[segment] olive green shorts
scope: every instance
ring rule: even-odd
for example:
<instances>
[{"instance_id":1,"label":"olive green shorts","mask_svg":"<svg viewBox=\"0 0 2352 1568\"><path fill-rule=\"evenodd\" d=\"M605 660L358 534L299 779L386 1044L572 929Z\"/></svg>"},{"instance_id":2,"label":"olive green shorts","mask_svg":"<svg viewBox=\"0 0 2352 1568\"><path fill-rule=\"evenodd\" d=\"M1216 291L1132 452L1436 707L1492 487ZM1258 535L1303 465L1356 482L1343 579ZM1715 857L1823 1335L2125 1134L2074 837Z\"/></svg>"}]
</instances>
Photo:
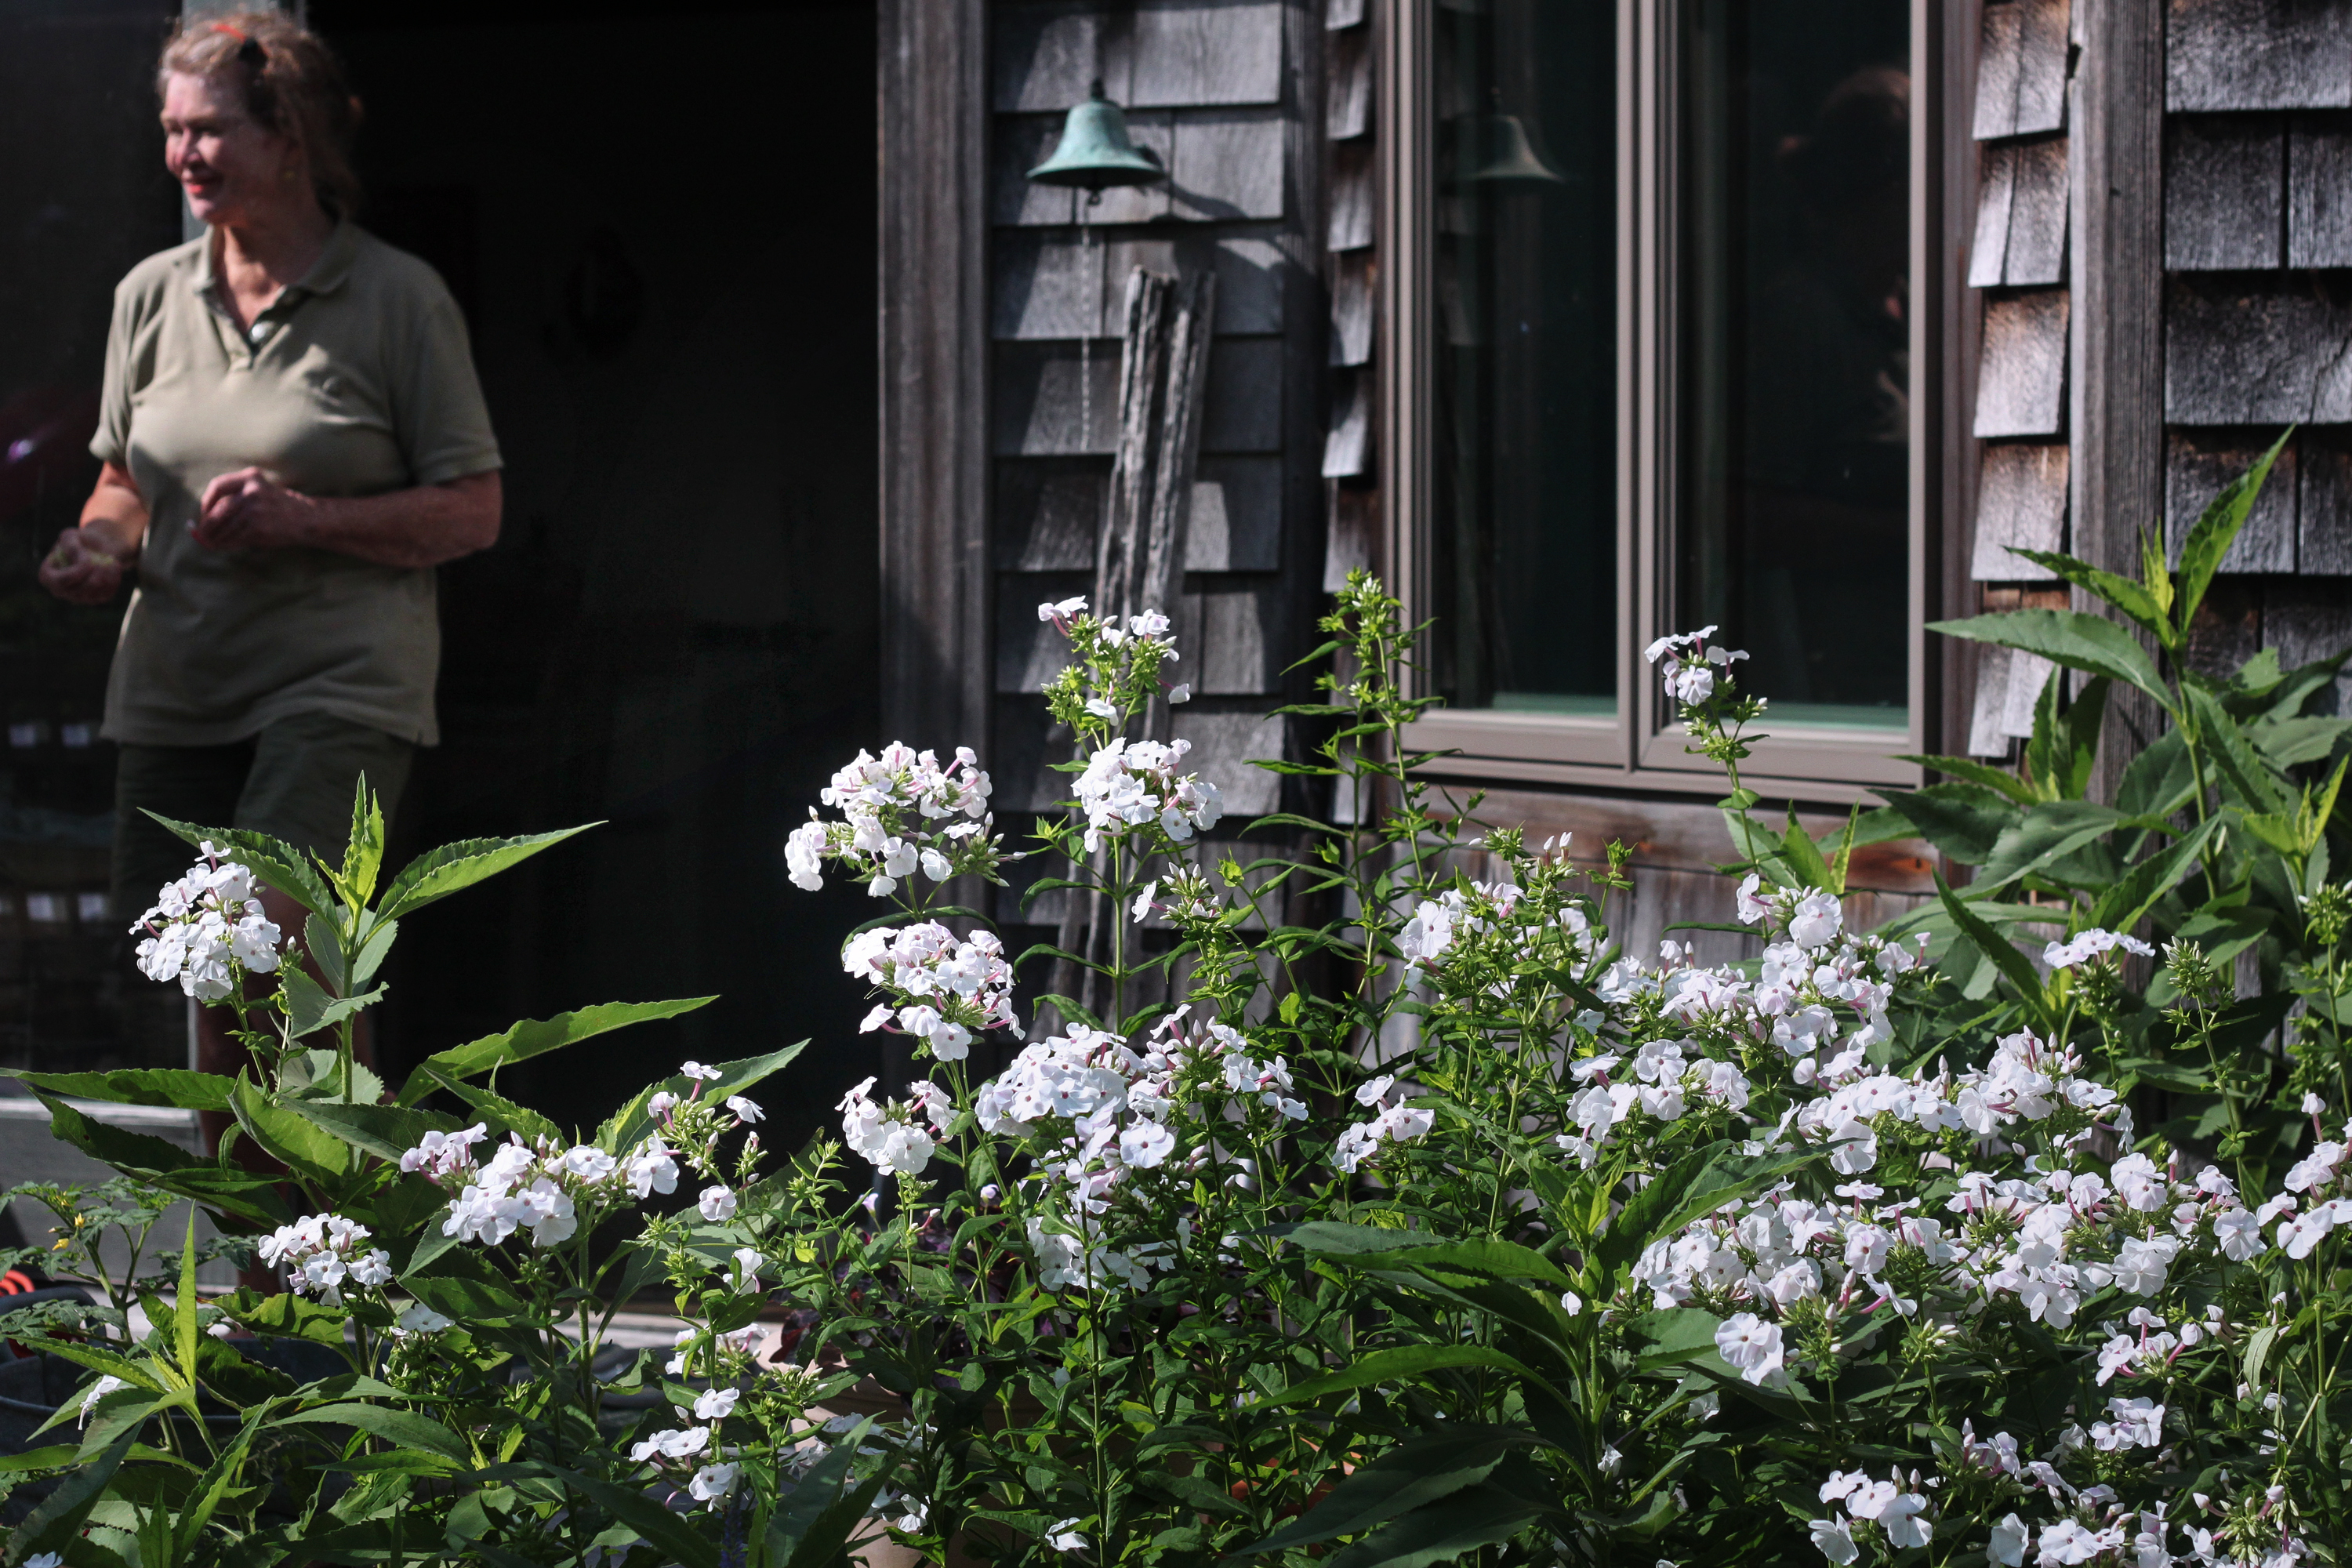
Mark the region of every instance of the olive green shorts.
<instances>
[{"instance_id":1,"label":"olive green shorts","mask_svg":"<svg viewBox=\"0 0 2352 1568\"><path fill-rule=\"evenodd\" d=\"M389 821L408 778L415 744L334 715L312 711L277 721L245 741L215 746L173 746L124 743L119 747L112 864L112 901L117 917L126 924L153 905L158 889L184 874L196 860L196 850L145 816L146 811L202 826L232 827L269 834L299 848L337 858L348 840L356 780L363 773Z\"/></svg>"}]
</instances>

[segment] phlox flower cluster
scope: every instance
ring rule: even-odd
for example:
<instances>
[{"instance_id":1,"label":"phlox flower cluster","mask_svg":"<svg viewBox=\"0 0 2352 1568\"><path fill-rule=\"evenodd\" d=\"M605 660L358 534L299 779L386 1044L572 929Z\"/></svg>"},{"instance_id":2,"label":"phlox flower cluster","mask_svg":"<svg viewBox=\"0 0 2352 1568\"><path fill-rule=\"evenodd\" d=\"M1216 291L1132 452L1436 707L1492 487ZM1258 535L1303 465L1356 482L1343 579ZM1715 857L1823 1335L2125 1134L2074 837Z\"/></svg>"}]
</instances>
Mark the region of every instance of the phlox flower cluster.
<instances>
[{"instance_id":1,"label":"phlox flower cluster","mask_svg":"<svg viewBox=\"0 0 2352 1568\"><path fill-rule=\"evenodd\" d=\"M1083 720L1117 727L1155 690L1163 690L1169 704L1182 704L1192 697L1189 682L1170 687L1159 678L1160 665L1179 660L1168 616L1149 607L1121 620L1118 615L1089 616L1086 598L1080 596L1037 605L1038 620L1052 625L1070 642L1076 658L1045 688L1049 708L1056 721L1077 727Z\"/></svg>"},{"instance_id":2,"label":"phlox flower cluster","mask_svg":"<svg viewBox=\"0 0 2352 1568\"><path fill-rule=\"evenodd\" d=\"M1749 658L1746 652L1707 646L1706 641L1718 629L1711 625L1696 632L1668 635L1655 639L1645 651L1645 660L1659 667L1666 693L1676 702L1695 706L1706 703L1714 694L1718 671L1727 671L1730 663Z\"/></svg>"},{"instance_id":3,"label":"phlox flower cluster","mask_svg":"<svg viewBox=\"0 0 2352 1568\"><path fill-rule=\"evenodd\" d=\"M329 1308L343 1305L345 1285L378 1290L393 1279L390 1255L382 1248L364 1248L373 1233L366 1227L336 1215L311 1215L279 1227L258 1243L257 1255L263 1265L286 1269L289 1289L298 1295L313 1296Z\"/></svg>"},{"instance_id":4,"label":"phlox flower cluster","mask_svg":"<svg viewBox=\"0 0 2352 1568\"><path fill-rule=\"evenodd\" d=\"M583 1205L593 1210L628 1199L636 1201L676 1191L678 1170L674 1152L656 1136L645 1139L623 1157L589 1145L529 1144L517 1133L478 1166L473 1147L486 1135L479 1125L461 1133L432 1133L401 1157L402 1170L421 1173L445 1188L457 1187L441 1228L444 1236L490 1246L501 1245L519 1230L529 1229L534 1246L544 1248L561 1244L576 1235Z\"/></svg>"},{"instance_id":5,"label":"phlox flower cluster","mask_svg":"<svg viewBox=\"0 0 2352 1568\"><path fill-rule=\"evenodd\" d=\"M1835 1472L1819 1488L1819 1499L1830 1508L1829 1516L1810 1521L1814 1543L1833 1564L1853 1563L1860 1552L1854 1531L1857 1521L1866 1521L1874 1527L1887 1545L1895 1549L1927 1546L1934 1529L1935 1516L1927 1491L1937 1484L1932 1478L1923 1482L1916 1469L1906 1477L1899 1470L1881 1481L1858 1469L1853 1472Z\"/></svg>"},{"instance_id":6,"label":"phlox flower cluster","mask_svg":"<svg viewBox=\"0 0 2352 1568\"><path fill-rule=\"evenodd\" d=\"M231 994L236 970L268 973L279 967L281 931L264 913L251 870L222 858L227 852L208 841L200 846L205 860L158 891L158 901L130 928L132 933L145 933L135 951L137 965L149 979L159 982L178 981L184 994L202 1003L216 1002Z\"/></svg>"},{"instance_id":7,"label":"phlox flower cluster","mask_svg":"<svg viewBox=\"0 0 2352 1568\"><path fill-rule=\"evenodd\" d=\"M1567 1116L1575 1130L1556 1134L1555 1142L1561 1151L1590 1169L1603 1149L1642 1117L1664 1125L1679 1121L1696 1106L1717 1105L1739 1112L1750 1102L1750 1082L1735 1064L1708 1058L1696 1040L1648 1041L1628 1058L1608 1051L1577 1060L1570 1068L1572 1079L1584 1086L1570 1099Z\"/></svg>"},{"instance_id":8,"label":"phlox flower cluster","mask_svg":"<svg viewBox=\"0 0 2352 1568\"><path fill-rule=\"evenodd\" d=\"M970 872L993 878L1003 860L987 803L993 786L971 748L958 748L952 763L942 766L936 753L892 742L877 756L861 750L819 794L820 801L842 813L839 822L820 817L813 806L809 820L789 835L784 850L792 883L811 892L823 888L823 862L835 859L875 897L887 896L919 871L936 884Z\"/></svg>"},{"instance_id":9,"label":"phlox flower cluster","mask_svg":"<svg viewBox=\"0 0 2352 1568\"><path fill-rule=\"evenodd\" d=\"M954 1122L952 1100L940 1086L923 1079L909 1085L909 1099L877 1103L868 1095L877 1079L870 1076L850 1090L839 1103L845 1145L885 1174L918 1175L926 1168L939 1140Z\"/></svg>"},{"instance_id":10,"label":"phlox flower cluster","mask_svg":"<svg viewBox=\"0 0 2352 1568\"><path fill-rule=\"evenodd\" d=\"M1492 931L1506 948L1496 955L1506 960L1531 956L1549 938L1552 926L1566 931L1570 957L1589 959L1597 952L1601 934L1583 908L1572 902L1554 906L1547 900L1528 899L1522 889L1507 879L1444 889L1436 898L1421 900L1396 940L1399 951L1410 967L1433 970L1452 963L1480 945L1475 939Z\"/></svg>"},{"instance_id":11,"label":"phlox flower cluster","mask_svg":"<svg viewBox=\"0 0 2352 1568\"><path fill-rule=\"evenodd\" d=\"M1119 1036L1078 1026L1027 1047L1006 1071L976 1092L975 1115L982 1131L1027 1139L1036 1155L1042 1204L1054 1216L1027 1222L1029 1239L1046 1289L1146 1284L1150 1267L1173 1268L1173 1250L1190 1242L1190 1222L1179 1215L1172 1237L1164 1232L1166 1208L1144 1198L1137 1183L1153 1175L1219 1181L1247 1190L1256 1184L1255 1162L1233 1152L1228 1142L1301 1122L1307 1114L1284 1058L1255 1058L1243 1033L1221 1022L1191 1023L1189 1007L1161 1018L1139 1049ZM1132 1213L1148 1230L1142 1240L1113 1239L1114 1209Z\"/></svg>"},{"instance_id":12,"label":"phlox flower cluster","mask_svg":"<svg viewBox=\"0 0 2352 1568\"><path fill-rule=\"evenodd\" d=\"M893 994L893 1002L877 1005L860 1025L863 1032L891 1026L925 1042L938 1060L964 1060L976 1034L993 1028L1022 1034L1013 1010L1013 976L999 938L983 929L962 940L942 924L928 921L901 928L879 928L860 933L847 943L843 954L844 970Z\"/></svg>"},{"instance_id":13,"label":"phlox flower cluster","mask_svg":"<svg viewBox=\"0 0 2352 1568\"><path fill-rule=\"evenodd\" d=\"M2154 950L2148 943L2133 937L2094 928L2084 931L2066 942L2049 942L2044 952L2044 962L2053 970L2068 969L2117 951L2152 957Z\"/></svg>"},{"instance_id":14,"label":"phlox flower cluster","mask_svg":"<svg viewBox=\"0 0 2352 1568\"><path fill-rule=\"evenodd\" d=\"M1118 837L1132 827L1155 823L1169 838L1182 843L1215 826L1223 813L1218 786L1194 773L1178 773L1191 743L1181 738L1166 743L1121 738L1095 752L1073 786L1087 822L1084 843L1089 854L1100 848L1106 837Z\"/></svg>"},{"instance_id":15,"label":"phlox flower cluster","mask_svg":"<svg viewBox=\"0 0 2352 1568\"><path fill-rule=\"evenodd\" d=\"M720 1503L733 1491L740 1475L740 1463L724 1458L719 1441L719 1423L733 1413L741 1393L736 1388L713 1388L698 1395L691 1407L676 1407L680 1417L704 1424L656 1431L631 1447L630 1458L634 1463L653 1465L656 1470L686 1478L685 1490L694 1501L711 1507Z\"/></svg>"},{"instance_id":16,"label":"phlox flower cluster","mask_svg":"<svg viewBox=\"0 0 2352 1568\"><path fill-rule=\"evenodd\" d=\"M1353 1173L1365 1163L1377 1161L1383 1142L1391 1146L1415 1142L1426 1135L1434 1125L1434 1112L1405 1104L1412 1091L1396 1092L1393 1101L1390 1099L1397 1082L1393 1075L1381 1075L1358 1087L1354 1098L1360 1105L1377 1109L1370 1121L1351 1124L1341 1132L1334 1143L1333 1163L1341 1172Z\"/></svg>"}]
</instances>

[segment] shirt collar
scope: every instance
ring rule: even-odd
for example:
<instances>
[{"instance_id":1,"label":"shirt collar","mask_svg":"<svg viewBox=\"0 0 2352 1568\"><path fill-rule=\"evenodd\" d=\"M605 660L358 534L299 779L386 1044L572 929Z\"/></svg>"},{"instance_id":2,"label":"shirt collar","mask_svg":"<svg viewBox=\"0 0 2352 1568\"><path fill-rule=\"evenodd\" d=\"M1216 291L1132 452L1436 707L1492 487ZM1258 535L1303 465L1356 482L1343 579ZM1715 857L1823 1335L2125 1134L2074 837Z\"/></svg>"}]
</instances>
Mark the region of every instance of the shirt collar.
<instances>
[{"instance_id":1,"label":"shirt collar","mask_svg":"<svg viewBox=\"0 0 2352 1568\"><path fill-rule=\"evenodd\" d=\"M357 249L357 230L349 219L339 219L318 259L301 278L283 290L278 300L273 303L273 310L300 296L331 294L343 287L354 261ZM212 296L217 279L213 238L208 232L198 252L198 265L194 277L194 289L200 295Z\"/></svg>"}]
</instances>

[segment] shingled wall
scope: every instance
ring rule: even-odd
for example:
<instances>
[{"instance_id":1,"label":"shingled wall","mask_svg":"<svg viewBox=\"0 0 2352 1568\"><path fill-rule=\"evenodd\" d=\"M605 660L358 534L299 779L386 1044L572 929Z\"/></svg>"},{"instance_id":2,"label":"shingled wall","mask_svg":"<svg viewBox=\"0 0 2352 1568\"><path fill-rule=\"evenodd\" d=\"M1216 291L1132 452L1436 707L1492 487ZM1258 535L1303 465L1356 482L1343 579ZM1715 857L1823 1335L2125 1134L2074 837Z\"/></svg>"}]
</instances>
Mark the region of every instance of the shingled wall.
<instances>
[{"instance_id":1,"label":"shingled wall","mask_svg":"<svg viewBox=\"0 0 2352 1568\"><path fill-rule=\"evenodd\" d=\"M1322 7L1295 0L1139 0L1131 5L1025 0L989 10L990 532L995 577L993 762L1000 812L1036 811L1067 795L1066 780L1046 765L1069 755L1066 732L1050 732L1037 692L1061 663L1061 638L1035 617L1038 603L1088 592L1116 436L1121 308L1129 270L1216 270L1219 289L1181 604L1171 607L1193 701L1175 710L1175 734L1192 742L1199 771L1220 781L1235 819L1276 809L1280 781L1246 760L1284 755L1285 729L1264 712L1304 690L1285 674L1317 612L1323 542L1326 325ZM1066 110L1097 80L1126 110L1131 135L1170 171L1162 184L1107 192L1099 202L1024 178L1056 145ZM1032 914L1051 919L1050 894Z\"/></svg>"},{"instance_id":2,"label":"shingled wall","mask_svg":"<svg viewBox=\"0 0 2352 1568\"><path fill-rule=\"evenodd\" d=\"M2292 424L2299 426L2210 596L2195 658L2221 669L2267 646L2292 665L2352 644L2352 0L2168 0L2163 42L2161 522L2173 551L2203 506ZM1979 145L1979 202L1967 281L1980 292L1983 321L1973 433L1981 444L1969 568L1987 608L2067 600L2046 574L2004 548L2079 549L2071 522L2084 491L2070 469L2069 406L2081 406L2067 359L2085 323L2069 320L2070 273L2116 262L2084 251L2082 160L2069 152L2067 114L2079 90L2083 28L2065 0L2004 0L1983 8L1973 128ZM1990 649L1979 657L1966 749L1996 757L2030 731L2032 701L2049 670L2042 661ZM2113 540L2158 518L2101 519Z\"/></svg>"}]
</instances>

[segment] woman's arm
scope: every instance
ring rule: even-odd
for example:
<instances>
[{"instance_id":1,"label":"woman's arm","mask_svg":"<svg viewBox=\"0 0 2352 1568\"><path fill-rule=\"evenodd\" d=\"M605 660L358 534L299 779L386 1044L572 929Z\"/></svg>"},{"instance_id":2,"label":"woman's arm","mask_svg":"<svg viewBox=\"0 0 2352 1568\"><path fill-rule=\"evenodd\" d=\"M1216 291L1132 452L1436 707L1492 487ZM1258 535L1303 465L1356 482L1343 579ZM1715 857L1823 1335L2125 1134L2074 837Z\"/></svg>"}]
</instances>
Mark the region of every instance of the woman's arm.
<instances>
[{"instance_id":1,"label":"woman's arm","mask_svg":"<svg viewBox=\"0 0 2352 1568\"><path fill-rule=\"evenodd\" d=\"M331 551L382 565L404 568L428 568L487 548L498 538L502 503L501 475L493 469L442 483L369 497L324 499L289 490L271 481L259 468L245 468L216 478L205 488L191 533L195 543L215 550L304 546Z\"/></svg>"},{"instance_id":2,"label":"woman's arm","mask_svg":"<svg viewBox=\"0 0 2352 1568\"><path fill-rule=\"evenodd\" d=\"M136 560L150 519L146 505L129 472L110 461L103 466L98 483L83 510L79 528L64 530L39 569L38 580L49 593L70 603L91 605L108 603L119 591L124 568Z\"/></svg>"}]
</instances>

